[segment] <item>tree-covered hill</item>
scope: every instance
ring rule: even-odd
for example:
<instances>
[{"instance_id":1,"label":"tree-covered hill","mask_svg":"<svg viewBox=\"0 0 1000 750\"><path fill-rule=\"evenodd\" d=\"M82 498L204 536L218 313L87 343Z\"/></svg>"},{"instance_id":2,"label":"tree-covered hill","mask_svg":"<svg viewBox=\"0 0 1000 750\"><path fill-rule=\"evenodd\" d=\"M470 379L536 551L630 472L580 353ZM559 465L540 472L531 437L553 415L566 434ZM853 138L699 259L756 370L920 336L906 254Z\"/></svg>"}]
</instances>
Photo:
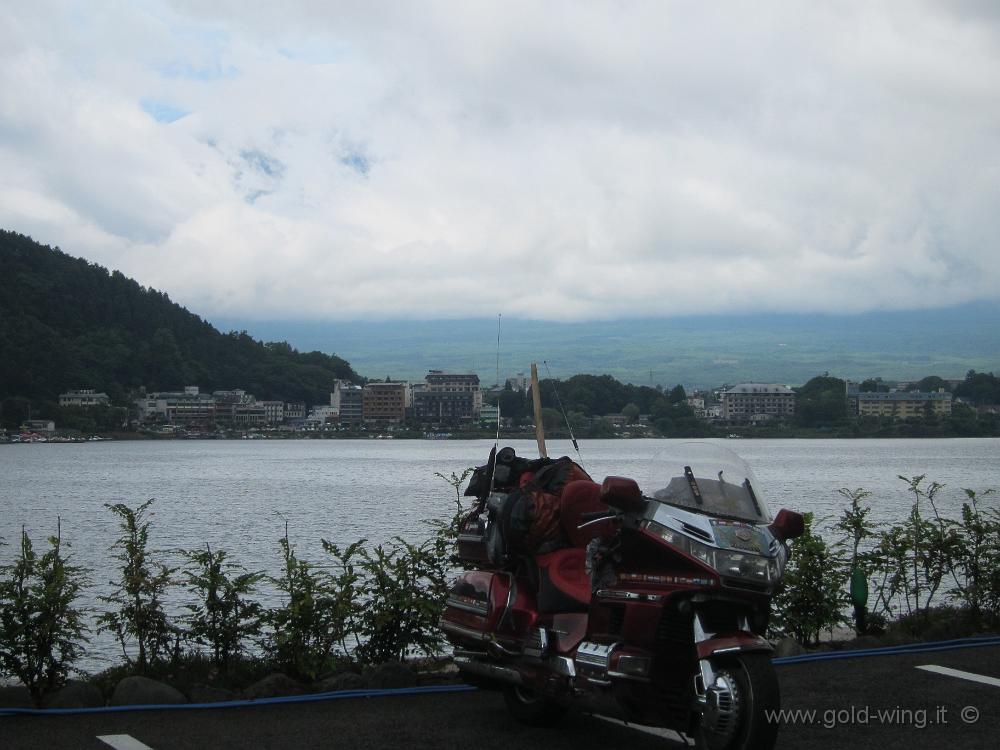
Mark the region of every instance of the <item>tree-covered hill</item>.
<instances>
[{"instance_id":1,"label":"tree-covered hill","mask_svg":"<svg viewBox=\"0 0 1000 750\"><path fill-rule=\"evenodd\" d=\"M223 333L156 290L148 289L121 274L38 243L21 234L0 230L0 395L5 423L22 418L20 412L29 400L36 410L56 401L60 392L82 387L107 392L115 402L124 402L130 392L144 386L150 390L178 390L187 385L197 385L206 390L242 388L262 399L302 400L312 404L327 401L334 378L362 381L346 360L318 352L300 353L286 343L263 343L242 332Z\"/></svg>"}]
</instances>

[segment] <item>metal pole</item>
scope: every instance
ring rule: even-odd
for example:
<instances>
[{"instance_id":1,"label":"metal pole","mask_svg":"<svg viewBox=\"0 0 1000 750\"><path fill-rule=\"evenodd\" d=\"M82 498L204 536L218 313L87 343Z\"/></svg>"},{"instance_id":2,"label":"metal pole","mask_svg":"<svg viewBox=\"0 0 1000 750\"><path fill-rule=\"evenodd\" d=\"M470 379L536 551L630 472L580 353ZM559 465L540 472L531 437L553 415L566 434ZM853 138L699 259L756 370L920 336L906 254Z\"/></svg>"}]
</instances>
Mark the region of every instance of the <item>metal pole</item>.
<instances>
[{"instance_id":1,"label":"metal pole","mask_svg":"<svg viewBox=\"0 0 1000 750\"><path fill-rule=\"evenodd\" d=\"M536 439L538 446L540 457L546 458L547 454L542 416L541 403L537 367L536 363L531 363L531 374L532 396L536 429Z\"/></svg>"}]
</instances>

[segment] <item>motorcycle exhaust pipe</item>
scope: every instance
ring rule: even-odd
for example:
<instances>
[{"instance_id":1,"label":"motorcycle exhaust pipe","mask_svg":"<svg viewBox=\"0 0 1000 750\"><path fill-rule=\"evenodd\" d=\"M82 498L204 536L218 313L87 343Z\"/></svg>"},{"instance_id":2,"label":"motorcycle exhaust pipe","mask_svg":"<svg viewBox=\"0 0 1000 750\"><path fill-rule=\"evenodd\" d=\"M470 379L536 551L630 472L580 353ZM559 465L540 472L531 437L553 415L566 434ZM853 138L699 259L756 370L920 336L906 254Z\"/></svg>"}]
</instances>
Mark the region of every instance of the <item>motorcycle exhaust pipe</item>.
<instances>
[{"instance_id":1,"label":"motorcycle exhaust pipe","mask_svg":"<svg viewBox=\"0 0 1000 750\"><path fill-rule=\"evenodd\" d=\"M514 669L480 661L457 657L453 659L460 672L496 682L518 685L522 685L523 681L520 673Z\"/></svg>"}]
</instances>

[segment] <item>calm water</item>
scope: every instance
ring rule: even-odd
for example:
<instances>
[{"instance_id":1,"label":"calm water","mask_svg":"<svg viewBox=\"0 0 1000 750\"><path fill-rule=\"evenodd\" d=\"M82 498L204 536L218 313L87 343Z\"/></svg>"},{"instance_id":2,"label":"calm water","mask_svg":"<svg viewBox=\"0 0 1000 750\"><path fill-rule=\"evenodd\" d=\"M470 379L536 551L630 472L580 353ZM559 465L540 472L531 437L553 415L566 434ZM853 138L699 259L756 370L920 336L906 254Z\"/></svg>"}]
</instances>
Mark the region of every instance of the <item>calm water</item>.
<instances>
[{"instance_id":1,"label":"calm water","mask_svg":"<svg viewBox=\"0 0 1000 750\"><path fill-rule=\"evenodd\" d=\"M87 600L107 591L112 572L108 550L117 535L116 519L103 504L123 502L133 506L155 497L151 545L160 550L200 547L207 543L228 550L232 559L250 569L277 572L281 562L277 543L287 518L292 539L302 557L322 563L321 538L342 544L362 537L381 542L397 534L416 540L426 533L425 519L448 516L455 506L452 491L434 472L449 474L486 461L492 441L313 440L259 441L174 441L67 444L0 445L0 538L15 546L23 523L37 545L55 531L57 516L62 518L63 538L71 544L76 563L94 570ZM1000 488L1000 439L929 440L740 440L720 441L750 462L766 492L773 513L782 506L833 518L846 506L837 489L863 487L872 491L877 520L899 520L911 504L899 475L923 474L946 485L941 505L954 509L961 505L961 488ZM642 487L649 478L653 456L676 440L606 440L581 443L584 465L597 481L609 473L635 477ZM115 646L103 638L95 640L90 669L116 659ZM507 441L522 455L535 456L533 441ZM551 441L549 455L573 454L569 442ZM0 549L0 560L9 561L14 551L10 546Z\"/></svg>"}]
</instances>

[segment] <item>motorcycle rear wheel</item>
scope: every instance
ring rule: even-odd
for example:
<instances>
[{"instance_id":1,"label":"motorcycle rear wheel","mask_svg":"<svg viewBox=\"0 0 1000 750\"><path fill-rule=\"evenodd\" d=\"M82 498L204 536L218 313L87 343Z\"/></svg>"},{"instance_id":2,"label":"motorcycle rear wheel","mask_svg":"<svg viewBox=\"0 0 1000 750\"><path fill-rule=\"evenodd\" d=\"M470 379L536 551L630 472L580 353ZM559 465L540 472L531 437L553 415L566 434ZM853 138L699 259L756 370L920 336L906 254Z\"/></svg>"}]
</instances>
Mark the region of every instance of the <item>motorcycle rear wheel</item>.
<instances>
[{"instance_id":1,"label":"motorcycle rear wheel","mask_svg":"<svg viewBox=\"0 0 1000 750\"><path fill-rule=\"evenodd\" d=\"M555 725L566 714L567 708L547 698L540 696L534 691L518 685L507 685L503 692L506 705L510 713L517 721L530 726L542 727Z\"/></svg>"},{"instance_id":2,"label":"motorcycle rear wheel","mask_svg":"<svg viewBox=\"0 0 1000 750\"><path fill-rule=\"evenodd\" d=\"M776 674L769 655L764 653L745 653L724 661L713 662L714 670L734 687L735 727L725 731L716 731L718 727L706 727L704 721L700 722L695 735L696 745L700 750L770 750L774 747L779 727L776 714L780 706L780 692Z\"/></svg>"}]
</instances>

